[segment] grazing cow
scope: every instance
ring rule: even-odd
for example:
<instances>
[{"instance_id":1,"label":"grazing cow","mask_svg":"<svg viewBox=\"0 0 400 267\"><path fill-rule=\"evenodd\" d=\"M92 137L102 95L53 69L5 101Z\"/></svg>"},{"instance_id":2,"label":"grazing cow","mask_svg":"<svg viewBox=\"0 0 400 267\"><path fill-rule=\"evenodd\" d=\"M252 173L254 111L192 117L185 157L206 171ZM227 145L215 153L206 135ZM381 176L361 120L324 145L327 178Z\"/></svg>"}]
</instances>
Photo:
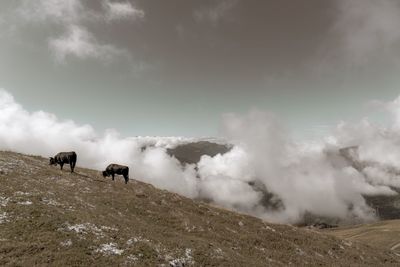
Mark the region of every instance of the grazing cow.
<instances>
[{"instance_id":1,"label":"grazing cow","mask_svg":"<svg viewBox=\"0 0 400 267\"><path fill-rule=\"evenodd\" d=\"M71 172L71 173L75 171L74 170L76 164L77 158L77 154L74 152L61 152L59 153L53 157L50 157L50 165L55 165L59 164L62 171L64 163L65 164L70 164Z\"/></svg>"},{"instance_id":2,"label":"grazing cow","mask_svg":"<svg viewBox=\"0 0 400 267\"><path fill-rule=\"evenodd\" d=\"M121 165L115 164L111 164L107 166L106 170L102 172L104 178L107 177L112 176L112 180L114 181L114 178L115 174L123 176L125 180L125 184L127 184L129 180L129 167Z\"/></svg>"}]
</instances>

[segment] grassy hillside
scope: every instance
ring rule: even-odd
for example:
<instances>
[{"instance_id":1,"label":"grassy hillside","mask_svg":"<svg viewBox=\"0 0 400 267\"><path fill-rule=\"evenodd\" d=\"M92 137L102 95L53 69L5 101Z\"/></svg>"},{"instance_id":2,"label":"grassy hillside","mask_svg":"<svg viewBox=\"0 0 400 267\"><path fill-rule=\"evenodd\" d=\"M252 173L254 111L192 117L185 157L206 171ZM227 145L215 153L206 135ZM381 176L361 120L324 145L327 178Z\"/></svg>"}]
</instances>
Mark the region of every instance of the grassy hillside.
<instances>
[{"instance_id":1,"label":"grassy hillside","mask_svg":"<svg viewBox=\"0 0 400 267\"><path fill-rule=\"evenodd\" d=\"M391 250L396 253L400 256L400 220L392 220L388 221L383 221L371 224L359 225L350 227L342 228L332 229L327 232L335 236L340 238L344 238L351 241L356 241L364 243Z\"/></svg>"},{"instance_id":2,"label":"grassy hillside","mask_svg":"<svg viewBox=\"0 0 400 267\"><path fill-rule=\"evenodd\" d=\"M47 159L8 152L0 152L0 265L17 266L47 265L58 266L213 266L279 266L283 265L306 266L324 265L333 266L366 265L372 266L383 265L400 265L400 258L389 250L371 247L367 245L347 242L319 232L290 226L269 224L256 218L228 211L197 202L134 180L125 185L121 177L114 182L101 176L99 172L78 167L75 174L70 174L67 170L61 171L56 167L49 166Z\"/></svg>"}]
</instances>

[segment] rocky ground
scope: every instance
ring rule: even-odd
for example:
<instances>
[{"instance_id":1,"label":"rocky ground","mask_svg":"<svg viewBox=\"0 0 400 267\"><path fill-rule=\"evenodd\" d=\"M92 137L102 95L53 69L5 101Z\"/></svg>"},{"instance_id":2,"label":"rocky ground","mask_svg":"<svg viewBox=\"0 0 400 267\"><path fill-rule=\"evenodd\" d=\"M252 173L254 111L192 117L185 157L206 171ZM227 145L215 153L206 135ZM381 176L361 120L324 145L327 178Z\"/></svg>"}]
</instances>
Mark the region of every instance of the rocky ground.
<instances>
[{"instance_id":1,"label":"rocky ground","mask_svg":"<svg viewBox=\"0 0 400 267\"><path fill-rule=\"evenodd\" d=\"M57 167L49 166L47 159L35 156L30 156L9 152L0 152L0 265L13 266L51 265L56 266L269 266L314 266L318 265L331 266L357 266L400 265L400 257L390 249L370 246L359 242L342 239L311 229L303 229L287 225L271 224L256 218L232 212L195 201L180 196L131 179L127 186L119 176L113 183L110 179L104 179L98 171L81 168L77 168L74 174L69 173L67 167L63 172Z\"/></svg>"}]
</instances>

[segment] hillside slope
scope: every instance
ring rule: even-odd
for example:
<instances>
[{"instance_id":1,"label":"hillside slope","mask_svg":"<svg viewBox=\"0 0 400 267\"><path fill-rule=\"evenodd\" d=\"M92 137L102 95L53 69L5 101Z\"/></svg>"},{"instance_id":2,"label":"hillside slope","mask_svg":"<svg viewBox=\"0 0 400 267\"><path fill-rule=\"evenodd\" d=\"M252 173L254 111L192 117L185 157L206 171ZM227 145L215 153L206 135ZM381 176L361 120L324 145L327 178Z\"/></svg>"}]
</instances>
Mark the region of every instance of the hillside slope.
<instances>
[{"instance_id":1,"label":"hillside slope","mask_svg":"<svg viewBox=\"0 0 400 267\"><path fill-rule=\"evenodd\" d=\"M239 266L322 265L337 266L360 265L400 265L400 258L390 251L340 240L334 237L311 230L301 229L285 225L273 225L256 218L228 211L197 202L134 180L125 185L119 176L115 182L101 177L99 172L78 167L75 174L70 174L67 167L63 172L57 167L49 166L47 159L8 152L0 152L0 265L19 266L35 265L70 266L184 266Z\"/></svg>"},{"instance_id":2,"label":"hillside slope","mask_svg":"<svg viewBox=\"0 0 400 267\"><path fill-rule=\"evenodd\" d=\"M396 252L400 257L400 220L390 220L386 221L383 221L371 224L359 225L333 229L325 231L337 237L346 239L352 241L357 241L362 243L369 244Z\"/></svg>"}]
</instances>

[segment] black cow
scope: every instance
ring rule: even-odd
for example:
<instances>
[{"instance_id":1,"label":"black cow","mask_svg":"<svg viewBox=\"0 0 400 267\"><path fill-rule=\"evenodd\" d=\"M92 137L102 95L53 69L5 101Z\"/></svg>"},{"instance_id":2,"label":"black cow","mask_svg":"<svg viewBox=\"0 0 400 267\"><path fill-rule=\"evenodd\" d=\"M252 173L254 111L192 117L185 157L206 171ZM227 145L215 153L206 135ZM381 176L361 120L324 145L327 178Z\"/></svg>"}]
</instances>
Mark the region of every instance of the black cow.
<instances>
[{"instance_id":1,"label":"black cow","mask_svg":"<svg viewBox=\"0 0 400 267\"><path fill-rule=\"evenodd\" d=\"M49 164L51 165L55 165L59 164L62 171L64 163L65 164L70 164L71 172L71 173L75 171L74 170L77 160L77 155L76 153L72 151L73 152L61 152L54 156L54 158L50 156L50 160Z\"/></svg>"},{"instance_id":2,"label":"black cow","mask_svg":"<svg viewBox=\"0 0 400 267\"><path fill-rule=\"evenodd\" d=\"M129 180L129 167L121 165L115 164L111 164L107 166L106 170L102 172L104 178L107 177L112 176L112 180L114 181L114 178L115 174L123 176L125 180L125 184L127 184Z\"/></svg>"}]
</instances>

